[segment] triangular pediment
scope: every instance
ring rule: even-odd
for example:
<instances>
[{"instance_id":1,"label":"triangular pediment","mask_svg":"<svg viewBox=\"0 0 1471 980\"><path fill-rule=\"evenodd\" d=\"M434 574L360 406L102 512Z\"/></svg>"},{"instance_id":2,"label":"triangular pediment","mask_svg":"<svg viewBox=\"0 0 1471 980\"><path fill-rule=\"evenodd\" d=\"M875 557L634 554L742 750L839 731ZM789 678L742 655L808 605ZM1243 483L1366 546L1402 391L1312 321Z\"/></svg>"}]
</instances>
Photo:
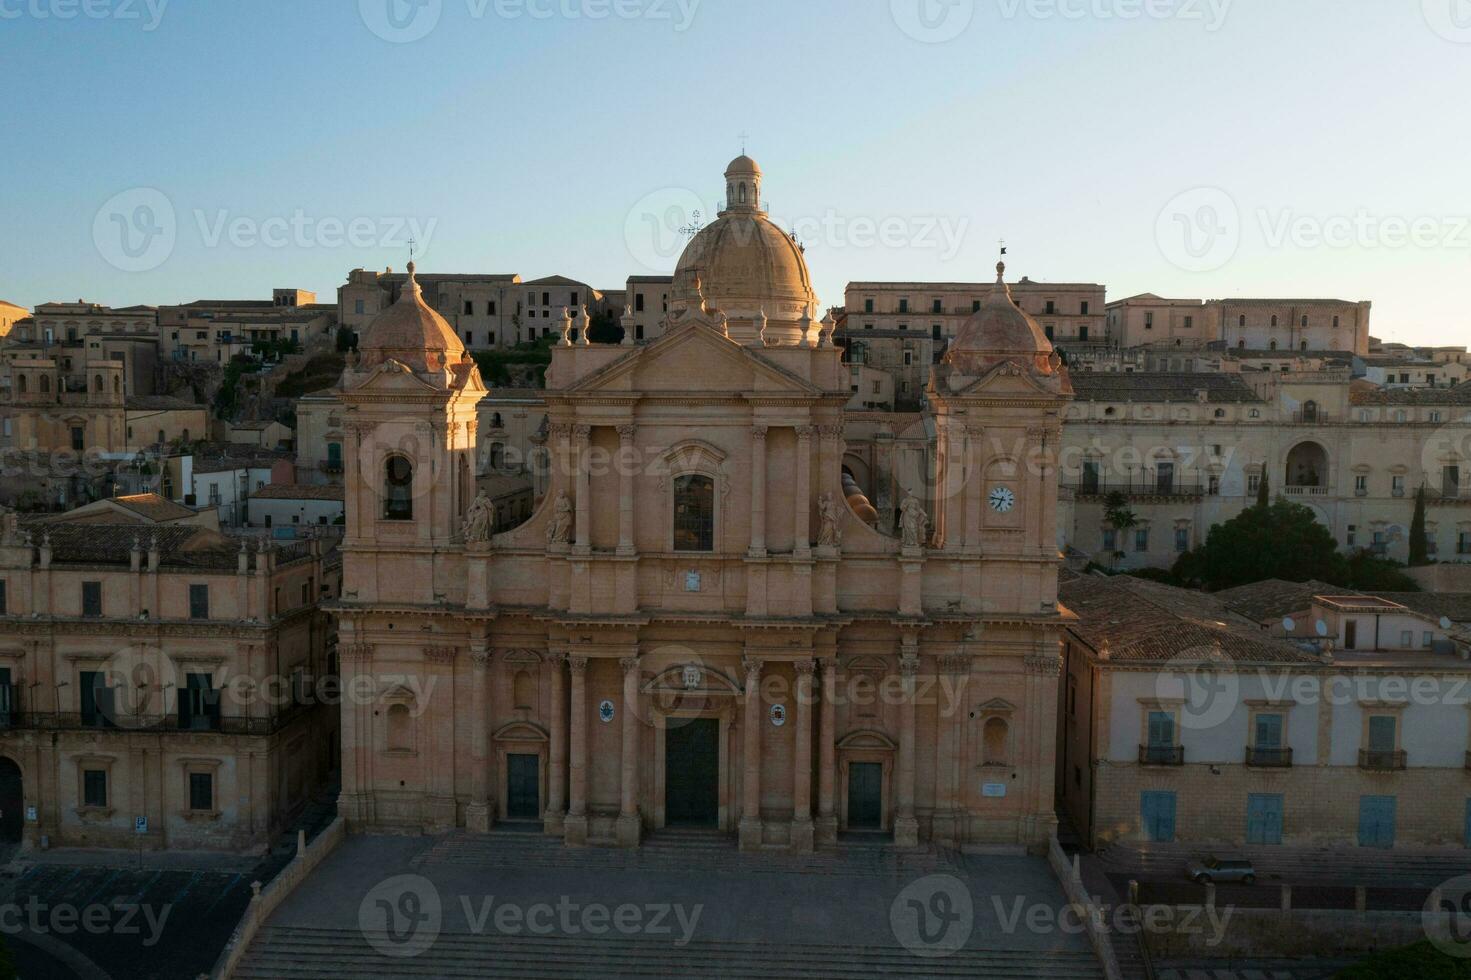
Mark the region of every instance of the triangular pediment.
<instances>
[{"instance_id":1,"label":"triangular pediment","mask_svg":"<svg viewBox=\"0 0 1471 980\"><path fill-rule=\"evenodd\" d=\"M1029 396L1036 395L1052 398L1060 397L1060 393L1049 386L1034 373L1023 368L1012 362L1001 362L975 380L955 390L941 392L942 397L965 397Z\"/></svg>"},{"instance_id":2,"label":"triangular pediment","mask_svg":"<svg viewBox=\"0 0 1471 980\"><path fill-rule=\"evenodd\" d=\"M527 721L513 721L496 730L492 735L492 739L496 741L548 742L549 738L548 731L537 724Z\"/></svg>"},{"instance_id":3,"label":"triangular pediment","mask_svg":"<svg viewBox=\"0 0 1471 980\"><path fill-rule=\"evenodd\" d=\"M578 381L568 389L566 393L690 391L695 388L712 393L738 391L818 397L822 391L799 377L760 356L760 350L747 348L733 342L705 324L692 322L683 324L651 344L636 350Z\"/></svg>"},{"instance_id":4,"label":"triangular pediment","mask_svg":"<svg viewBox=\"0 0 1471 980\"><path fill-rule=\"evenodd\" d=\"M406 365L390 359L381 364L362 381L353 386L352 390L358 392L393 393L415 393L438 392L442 390L417 375Z\"/></svg>"}]
</instances>

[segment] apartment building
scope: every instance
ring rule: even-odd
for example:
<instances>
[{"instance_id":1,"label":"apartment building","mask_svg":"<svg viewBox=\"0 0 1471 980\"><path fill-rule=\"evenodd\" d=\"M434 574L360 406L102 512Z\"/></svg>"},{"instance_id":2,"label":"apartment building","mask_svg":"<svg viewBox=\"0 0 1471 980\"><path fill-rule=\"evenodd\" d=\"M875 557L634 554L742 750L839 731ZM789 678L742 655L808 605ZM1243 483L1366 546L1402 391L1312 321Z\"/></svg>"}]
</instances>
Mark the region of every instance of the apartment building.
<instances>
[{"instance_id":1,"label":"apartment building","mask_svg":"<svg viewBox=\"0 0 1471 980\"><path fill-rule=\"evenodd\" d=\"M1108 303L1106 315L1108 336L1113 344L1126 348L1151 346L1160 347L1200 348L1217 343L1229 349L1277 351L1345 351L1361 355L1369 352L1371 303L1328 299L1246 299L1224 300L1170 299L1147 293Z\"/></svg>"},{"instance_id":2,"label":"apartment building","mask_svg":"<svg viewBox=\"0 0 1471 980\"><path fill-rule=\"evenodd\" d=\"M257 344L289 342L303 347L322 337L332 337L337 327L337 307L329 304L317 304L315 293L297 289L275 289L270 300L200 300L184 305L159 307L158 314L161 356L170 360L224 364L237 355L251 353Z\"/></svg>"},{"instance_id":3,"label":"apartment building","mask_svg":"<svg viewBox=\"0 0 1471 980\"><path fill-rule=\"evenodd\" d=\"M1060 602L1077 617L1065 640L1063 681L1059 688L1057 792L1059 802L1090 845L1155 842L1227 847L1246 845L1471 847L1471 716L1464 690L1471 676L1466 629L1382 597L1330 594L1304 596L1289 583L1259 583L1256 593L1289 593L1297 616L1268 630L1241 607L1255 604L1247 594L1206 595L1126 577L1074 576L1060 586Z\"/></svg>"},{"instance_id":4,"label":"apartment building","mask_svg":"<svg viewBox=\"0 0 1471 980\"><path fill-rule=\"evenodd\" d=\"M338 709L321 697L336 672L334 629L318 603L340 594L340 558L317 541L281 547L229 540L203 526L161 523L119 511L110 523L56 519L22 526L10 514L0 540L0 764L14 798L0 804L25 816L15 823L23 847L60 846L223 850L261 854L273 835L285 828L338 763Z\"/></svg>"}]
</instances>

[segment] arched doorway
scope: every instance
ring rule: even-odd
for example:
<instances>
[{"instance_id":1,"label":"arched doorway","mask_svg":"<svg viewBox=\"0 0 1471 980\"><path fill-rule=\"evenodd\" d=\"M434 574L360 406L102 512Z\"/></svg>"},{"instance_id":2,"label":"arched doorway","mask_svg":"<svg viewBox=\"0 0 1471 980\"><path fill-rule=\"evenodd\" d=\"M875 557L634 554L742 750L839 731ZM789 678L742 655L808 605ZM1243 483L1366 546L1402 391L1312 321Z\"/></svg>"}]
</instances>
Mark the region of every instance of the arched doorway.
<instances>
[{"instance_id":1,"label":"arched doorway","mask_svg":"<svg viewBox=\"0 0 1471 980\"><path fill-rule=\"evenodd\" d=\"M0 757L0 843L17 843L21 841L24 822L24 798L22 774L17 762L5 757Z\"/></svg>"},{"instance_id":2,"label":"arched doorway","mask_svg":"<svg viewBox=\"0 0 1471 980\"><path fill-rule=\"evenodd\" d=\"M1328 479L1328 455L1326 450L1317 442L1303 442L1294 447L1289 453L1287 458L1285 486L1290 487L1315 488L1326 487Z\"/></svg>"}]
</instances>

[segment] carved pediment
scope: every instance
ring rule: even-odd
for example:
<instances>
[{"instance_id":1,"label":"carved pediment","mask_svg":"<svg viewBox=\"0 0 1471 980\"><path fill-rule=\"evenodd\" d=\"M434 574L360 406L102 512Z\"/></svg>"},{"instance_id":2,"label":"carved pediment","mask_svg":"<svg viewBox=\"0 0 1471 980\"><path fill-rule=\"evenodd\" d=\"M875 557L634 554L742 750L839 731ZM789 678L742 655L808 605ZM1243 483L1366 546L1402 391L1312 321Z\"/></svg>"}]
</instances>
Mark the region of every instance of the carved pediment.
<instances>
[{"instance_id":1,"label":"carved pediment","mask_svg":"<svg viewBox=\"0 0 1471 980\"><path fill-rule=\"evenodd\" d=\"M542 662L542 658L536 651L529 649L512 649L504 652L501 657L502 663L512 666L539 666Z\"/></svg>"},{"instance_id":2,"label":"carved pediment","mask_svg":"<svg viewBox=\"0 0 1471 980\"><path fill-rule=\"evenodd\" d=\"M505 725L498 729L492 734L492 738L497 741L544 742L550 741L548 731L537 724L527 721L515 721Z\"/></svg>"},{"instance_id":3,"label":"carved pediment","mask_svg":"<svg viewBox=\"0 0 1471 980\"><path fill-rule=\"evenodd\" d=\"M642 692L648 694L685 695L740 696L744 691L737 682L719 670L702 664L675 664L662 669L643 685Z\"/></svg>"},{"instance_id":4,"label":"carved pediment","mask_svg":"<svg viewBox=\"0 0 1471 980\"><path fill-rule=\"evenodd\" d=\"M850 674L860 674L880 676L887 676L892 670L891 665L885 658L873 655L860 655L848 659L843 665L845 671Z\"/></svg>"},{"instance_id":5,"label":"carved pediment","mask_svg":"<svg viewBox=\"0 0 1471 980\"><path fill-rule=\"evenodd\" d=\"M401 684L395 684L384 691L380 697L381 702L388 705L401 704L408 706L414 706L417 702L417 695L413 690Z\"/></svg>"},{"instance_id":6,"label":"carved pediment","mask_svg":"<svg viewBox=\"0 0 1471 980\"><path fill-rule=\"evenodd\" d=\"M1004 715L1013 713L1017 710L1016 706L1007 700L998 697L989 700L977 706L977 716L996 715Z\"/></svg>"},{"instance_id":7,"label":"carved pediment","mask_svg":"<svg viewBox=\"0 0 1471 980\"><path fill-rule=\"evenodd\" d=\"M687 391L696 387L710 392L733 391L759 391L765 393L788 393L812 397L820 396L822 391L796 375L761 357L758 351L741 346L705 325L691 322L681 324L651 344L637 349L579 380L567 389L568 393L583 394L600 391Z\"/></svg>"},{"instance_id":8,"label":"carved pediment","mask_svg":"<svg viewBox=\"0 0 1471 980\"><path fill-rule=\"evenodd\" d=\"M409 392L413 393L436 392L441 390L415 374L407 365L390 358L382 363L364 379L353 386L353 390L361 392Z\"/></svg>"},{"instance_id":9,"label":"carved pediment","mask_svg":"<svg viewBox=\"0 0 1471 980\"><path fill-rule=\"evenodd\" d=\"M853 731L838 740L837 745L838 749L860 749L890 751L898 750L897 743L887 735L877 730L868 729Z\"/></svg>"}]
</instances>

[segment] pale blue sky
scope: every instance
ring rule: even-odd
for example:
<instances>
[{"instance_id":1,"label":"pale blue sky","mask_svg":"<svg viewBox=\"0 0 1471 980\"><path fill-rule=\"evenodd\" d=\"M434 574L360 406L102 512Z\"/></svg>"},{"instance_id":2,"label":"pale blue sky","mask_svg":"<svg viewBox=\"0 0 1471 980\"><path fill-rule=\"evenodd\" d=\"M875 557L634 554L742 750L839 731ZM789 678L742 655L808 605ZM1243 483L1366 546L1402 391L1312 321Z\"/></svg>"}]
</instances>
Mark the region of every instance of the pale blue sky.
<instances>
[{"instance_id":1,"label":"pale blue sky","mask_svg":"<svg viewBox=\"0 0 1471 980\"><path fill-rule=\"evenodd\" d=\"M80 297L116 305L269 295L271 287L313 288L328 302L350 268L405 264L403 218L419 223L424 270L565 274L613 289L631 273L669 272L677 254L680 206L721 197L721 172L747 132L776 218L801 229L822 301L837 305L850 279L989 279L999 237L1009 241L1013 276L1106 283L1111 300L1134 294L1371 298L1376 335L1422 343L1471 344L1471 132L1464 104L1471 89L1471 0L840 0L417 0L395 0L399 21L384 19L385 0L170 0L80 0L0 0L0 58L6 81L0 188L0 297L25 305ZM160 199L135 189L155 188L174 212L172 245L119 253L121 222L161 228ZM1394 222L1419 222L1418 241L1400 242ZM396 44L393 23L427 36ZM1343 230L1350 240L1327 246L1314 237ZM360 222L353 242L329 223ZM280 247L253 240L255 230L282 237Z\"/></svg>"}]
</instances>

